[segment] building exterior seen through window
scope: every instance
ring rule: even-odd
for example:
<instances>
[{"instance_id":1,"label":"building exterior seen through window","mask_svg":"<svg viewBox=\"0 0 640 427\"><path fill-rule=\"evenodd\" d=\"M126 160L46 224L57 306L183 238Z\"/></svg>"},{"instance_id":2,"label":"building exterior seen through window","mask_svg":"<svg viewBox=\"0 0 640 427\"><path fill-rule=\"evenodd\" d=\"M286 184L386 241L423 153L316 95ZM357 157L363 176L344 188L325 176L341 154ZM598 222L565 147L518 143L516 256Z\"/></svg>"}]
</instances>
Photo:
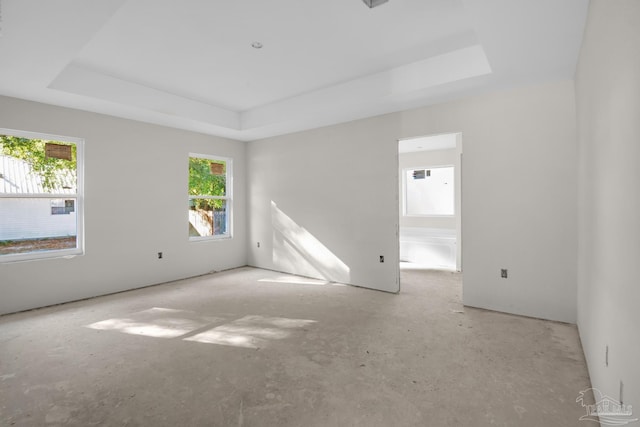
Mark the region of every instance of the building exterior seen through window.
<instances>
[{"instance_id":1,"label":"building exterior seen through window","mask_svg":"<svg viewBox=\"0 0 640 427\"><path fill-rule=\"evenodd\" d=\"M0 129L0 219L0 262L26 260L57 256L82 254L82 203L83 199L82 184L82 140L78 139L4 129Z\"/></svg>"}]
</instances>

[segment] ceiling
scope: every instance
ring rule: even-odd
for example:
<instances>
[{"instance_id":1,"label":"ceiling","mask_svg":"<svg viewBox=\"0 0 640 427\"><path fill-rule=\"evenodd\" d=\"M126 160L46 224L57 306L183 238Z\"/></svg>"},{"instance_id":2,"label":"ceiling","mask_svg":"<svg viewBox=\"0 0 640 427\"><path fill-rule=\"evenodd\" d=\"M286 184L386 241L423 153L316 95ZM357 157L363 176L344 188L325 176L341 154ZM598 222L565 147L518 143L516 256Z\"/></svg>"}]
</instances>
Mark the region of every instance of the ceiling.
<instances>
[{"instance_id":1,"label":"ceiling","mask_svg":"<svg viewBox=\"0 0 640 427\"><path fill-rule=\"evenodd\" d=\"M573 78L587 13L588 0L392 0L371 10L360 0L178 0L0 0L0 94L242 140L252 140L436 103L498 89ZM261 49L252 48L252 42L261 42Z\"/></svg>"}]
</instances>

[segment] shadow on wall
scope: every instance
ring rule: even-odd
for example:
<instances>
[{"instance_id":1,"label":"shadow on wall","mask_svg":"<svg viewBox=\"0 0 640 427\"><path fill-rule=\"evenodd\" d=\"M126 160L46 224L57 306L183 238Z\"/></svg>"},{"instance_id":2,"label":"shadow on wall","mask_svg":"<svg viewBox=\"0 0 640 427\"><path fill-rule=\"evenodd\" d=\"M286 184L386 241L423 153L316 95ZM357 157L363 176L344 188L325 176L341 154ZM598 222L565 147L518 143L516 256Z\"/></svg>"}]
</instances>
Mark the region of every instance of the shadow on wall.
<instances>
[{"instance_id":1,"label":"shadow on wall","mask_svg":"<svg viewBox=\"0 0 640 427\"><path fill-rule=\"evenodd\" d=\"M299 225L277 207L276 203L272 201L271 205L272 225L274 230L273 235L273 264L278 270L305 276L320 278L331 282L350 283L350 268L315 237L304 228Z\"/></svg>"}]
</instances>

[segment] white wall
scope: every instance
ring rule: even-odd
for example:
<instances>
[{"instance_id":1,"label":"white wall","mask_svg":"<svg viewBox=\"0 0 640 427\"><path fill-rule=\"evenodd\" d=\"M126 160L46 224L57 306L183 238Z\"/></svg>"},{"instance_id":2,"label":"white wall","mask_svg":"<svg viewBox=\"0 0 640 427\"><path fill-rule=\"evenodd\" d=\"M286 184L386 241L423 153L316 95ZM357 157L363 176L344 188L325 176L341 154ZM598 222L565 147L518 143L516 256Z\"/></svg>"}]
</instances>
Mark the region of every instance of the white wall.
<instances>
[{"instance_id":1,"label":"white wall","mask_svg":"<svg viewBox=\"0 0 640 427\"><path fill-rule=\"evenodd\" d=\"M575 103L573 82L567 81L488 95L445 104L402 112L250 143L248 147L250 231L249 261L251 265L313 276L312 269L274 259L275 249L294 258L303 256L290 247L273 248L277 235L270 210L272 200L297 223L318 239L350 268L349 283L394 291L398 248L394 225L398 219L397 140L422 135L462 132L464 143L462 190L462 218L465 304L519 314L570 322L576 321L577 174L576 155ZM509 268L510 279L499 278L499 268ZM379 265L378 254L384 254L387 262Z\"/></svg>"},{"instance_id":2,"label":"white wall","mask_svg":"<svg viewBox=\"0 0 640 427\"><path fill-rule=\"evenodd\" d=\"M81 138L85 138L85 255L69 259L56 259L0 264L0 314L105 294L239 266L246 265L245 143L85 112L4 97L0 97L0 127ZM234 163L234 238L230 241L188 242L187 201L188 156L189 152L233 157ZM156 259L159 251L165 252L162 260Z\"/></svg>"},{"instance_id":3,"label":"white wall","mask_svg":"<svg viewBox=\"0 0 640 427\"><path fill-rule=\"evenodd\" d=\"M576 305L577 183L575 111L573 82L567 81L506 91L402 113L402 138L416 135L461 132L464 149L462 164L462 203L463 301L468 305L524 315L569 322L576 321ZM509 279L500 279L499 268L508 268Z\"/></svg>"},{"instance_id":4,"label":"white wall","mask_svg":"<svg viewBox=\"0 0 640 427\"><path fill-rule=\"evenodd\" d=\"M624 381L624 403L633 405L634 419L640 415L640 341L638 333L640 322L640 202L640 75L640 3L636 0L592 0L576 77L576 92L579 134L580 187L578 298L578 326L590 373L592 385L615 399L619 399L619 381ZM605 347L609 345L609 366L605 367Z\"/></svg>"},{"instance_id":5,"label":"white wall","mask_svg":"<svg viewBox=\"0 0 640 427\"><path fill-rule=\"evenodd\" d=\"M373 118L249 143L247 153L249 191L248 203L251 214L249 224L250 241L249 261L250 265L394 292L398 290L398 240L396 234L398 215L398 114ZM296 231L290 235L283 235L282 225L289 225ZM319 258L308 252L319 249L325 254ZM379 255L385 256L385 263L379 263Z\"/></svg>"},{"instance_id":6,"label":"white wall","mask_svg":"<svg viewBox=\"0 0 640 427\"><path fill-rule=\"evenodd\" d=\"M74 258L0 265L0 312L7 312L107 293L245 264L244 212L250 212L248 258L252 265L392 291L397 291L398 259L398 168L397 139L416 136L461 131L464 139L463 180L464 302L468 305L569 322L575 322L577 181L574 83L562 82L487 95L430 107L402 112L249 143L247 150L249 204L244 207L245 181L243 143L83 112L0 97L0 127L86 138L86 255ZM236 177L235 238L230 241L188 243L184 205L186 189L186 155L191 152L233 157ZM509 268L509 280L499 278L499 268ZM157 251L165 251L165 260L156 260ZM379 254L385 256L385 263L379 263ZM185 222L184 230L174 225Z\"/></svg>"}]
</instances>

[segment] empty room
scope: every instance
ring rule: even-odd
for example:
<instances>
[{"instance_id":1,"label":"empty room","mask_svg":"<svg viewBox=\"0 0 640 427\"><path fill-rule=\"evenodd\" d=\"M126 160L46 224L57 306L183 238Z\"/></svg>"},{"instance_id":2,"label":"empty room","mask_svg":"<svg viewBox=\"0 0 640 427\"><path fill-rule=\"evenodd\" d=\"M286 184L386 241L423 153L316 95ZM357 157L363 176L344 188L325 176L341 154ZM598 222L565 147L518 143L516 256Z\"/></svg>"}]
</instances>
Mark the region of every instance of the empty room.
<instances>
[{"instance_id":1,"label":"empty room","mask_svg":"<svg viewBox=\"0 0 640 427\"><path fill-rule=\"evenodd\" d=\"M640 167L640 0L242 0L231 2L192 0L0 0L0 426L543 426L640 425Z\"/></svg>"}]
</instances>

